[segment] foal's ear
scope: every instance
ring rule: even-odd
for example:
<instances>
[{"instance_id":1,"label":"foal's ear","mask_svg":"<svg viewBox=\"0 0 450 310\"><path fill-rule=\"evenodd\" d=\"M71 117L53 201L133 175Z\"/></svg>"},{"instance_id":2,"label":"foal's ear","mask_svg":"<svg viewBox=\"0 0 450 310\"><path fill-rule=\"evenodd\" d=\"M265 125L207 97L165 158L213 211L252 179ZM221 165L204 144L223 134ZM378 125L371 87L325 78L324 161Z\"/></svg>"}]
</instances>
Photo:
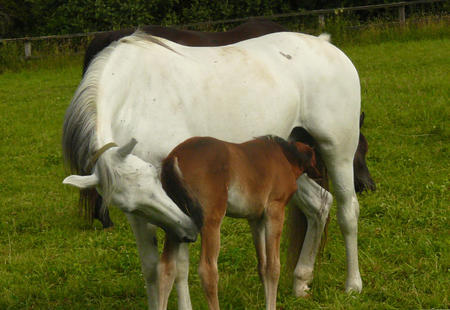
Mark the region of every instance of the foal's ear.
<instances>
[{"instance_id":1,"label":"foal's ear","mask_svg":"<svg viewBox=\"0 0 450 310\"><path fill-rule=\"evenodd\" d=\"M316 165L316 161L315 152L313 148L307 145L300 142L295 142L295 145L297 149L303 156L301 165L306 173L311 177L316 178L316 177L320 177L320 172L317 170Z\"/></svg>"},{"instance_id":2,"label":"foal's ear","mask_svg":"<svg viewBox=\"0 0 450 310\"><path fill-rule=\"evenodd\" d=\"M316 165L316 161L314 149L308 145L305 144L300 142L295 142L295 145L298 151L303 154L308 158L308 162L304 164L314 166Z\"/></svg>"},{"instance_id":3,"label":"foal's ear","mask_svg":"<svg viewBox=\"0 0 450 310\"><path fill-rule=\"evenodd\" d=\"M68 177L67 177L63 180L63 184L67 184L76 187L80 189L85 189L92 188L99 184L99 180L97 176L94 174L87 176L72 175Z\"/></svg>"}]
</instances>

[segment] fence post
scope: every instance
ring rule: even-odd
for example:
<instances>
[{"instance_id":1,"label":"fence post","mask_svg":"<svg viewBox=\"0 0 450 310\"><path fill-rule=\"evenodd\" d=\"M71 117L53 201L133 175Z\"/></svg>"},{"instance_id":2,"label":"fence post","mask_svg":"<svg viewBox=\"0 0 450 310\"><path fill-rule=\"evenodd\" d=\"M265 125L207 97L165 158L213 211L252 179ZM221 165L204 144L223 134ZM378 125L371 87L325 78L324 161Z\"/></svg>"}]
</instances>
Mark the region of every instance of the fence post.
<instances>
[{"instance_id":1,"label":"fence post","mask_svg":"<svg viewBox=\"0 0 450 310\"><path fill-rule=\"evenodd\" d=\"M398 8L399 16L399 22L402 24L406 23L405 22L405 6L401 6Z\"/></svg>"},{"instance_id":2,"label":"fence post","mask_svg":"<svg viewBox=\"0 0 450 310\"><path fill-rule=\"evenodd\" d=\"M31 58L31 41L27 41L29 40L25 41L24 45L25 53L25 59L27 59Z\"/></svg>"},{"instance_id":3,"label":"fence post","mask_svg":"<svg viewBox=\"0 0 450 310\"><path fill-rule=\"evenodd\" d=\"M318 16L319 29L320 27L321 29L325 27L325 16L322 14Z\"/></svg>"}]
</instances>

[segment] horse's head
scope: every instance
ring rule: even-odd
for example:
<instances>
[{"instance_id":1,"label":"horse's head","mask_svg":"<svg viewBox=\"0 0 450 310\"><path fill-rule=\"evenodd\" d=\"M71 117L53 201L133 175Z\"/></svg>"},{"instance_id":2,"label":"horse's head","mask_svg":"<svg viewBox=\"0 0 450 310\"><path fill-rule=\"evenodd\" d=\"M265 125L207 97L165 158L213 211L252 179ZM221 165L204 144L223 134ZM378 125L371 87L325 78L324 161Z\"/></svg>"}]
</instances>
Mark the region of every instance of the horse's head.
<instances>
[{"instance_id":1,"label":"horse's head","mask_svg":"<svg viewBox=\"0 0 450 310\"><path fill-rule=\"evenodd\" d=\"M163 189L160 180L158 170L154 166L134 155L131 152L136 144L136 140L132 139L129 143L121 147L113 147L105 151L101 155L95 164L93 174L87 176L71 175L62 182L82 189L86 189L96 187L98 192L103 196L107 204L112 203L124 212L129 213L139 214L147 218L150 222L163 228L167 232L175 234L182 241L195 241L198 231L195 225L190 218L181 211L178 207L167 195Z\"/></svg>"}]
</instances>

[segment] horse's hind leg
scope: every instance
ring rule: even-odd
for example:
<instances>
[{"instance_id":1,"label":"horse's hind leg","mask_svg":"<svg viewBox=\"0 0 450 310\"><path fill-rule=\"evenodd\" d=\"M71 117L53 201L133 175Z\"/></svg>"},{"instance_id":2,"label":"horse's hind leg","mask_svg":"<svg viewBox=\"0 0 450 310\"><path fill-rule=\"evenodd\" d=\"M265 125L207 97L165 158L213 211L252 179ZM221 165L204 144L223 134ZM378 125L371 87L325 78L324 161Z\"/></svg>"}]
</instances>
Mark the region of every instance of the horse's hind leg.
<instances>
[{"instance_id":1,"label":"horse's hind leg","mask_svg":"<svg viewBox=\"0 0 450 310\"><path fill-rule=\"evenodd\" d=\"M354 187L353 178L353 165L351 156L348 160L336 161L333 156L328 156L327 165L331 179L333 183L334 191L337 203L337 216L341 231L343 235L346 249L347 267L346 292L355 291L360 292L362 288L362 283L358 263L357 237L359 210L359 206Z\"/></svg>"},{"instance_id":2,"label":"horse's hind leg","mask_svg":"<svg viewBox=\"0 0 450 310\"><path fill-rule=\"evenodd\" d=\"M308 296L309 285L313 278L314 265L316 257L320 244L322 235L327 219L332 202L332 197L330 193L321 187L306 175L303 175L297 180L298 190L294 196L292 202L307 216L307 230L305 238L294 273L294 294L298 297L304 297Z\"/></svg>"}]
</instances>

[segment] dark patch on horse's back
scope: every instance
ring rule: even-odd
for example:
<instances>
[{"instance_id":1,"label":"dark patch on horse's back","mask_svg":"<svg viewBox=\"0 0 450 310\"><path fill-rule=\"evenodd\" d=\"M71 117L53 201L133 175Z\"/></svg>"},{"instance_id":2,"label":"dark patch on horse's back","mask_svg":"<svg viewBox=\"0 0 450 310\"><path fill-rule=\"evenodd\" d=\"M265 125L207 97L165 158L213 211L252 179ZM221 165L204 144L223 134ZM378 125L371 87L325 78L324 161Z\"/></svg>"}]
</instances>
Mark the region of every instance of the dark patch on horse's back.
<instances>
[{"instance_id":1,"label":"dark patch on horse's back","mask_svg":"<svg viewBox=\"0 0 450 310\"><path fill-rule=\"evenodd\" d=\"M89 44L87 48L84 56L83 67L82 75L84 75L90 63L95 56L106 47L111 43L120 39L124 37L132 34L135 30L134 28L124 29L115 31L111 31L95 35L95 36Z\"/></svg>"},{"instance_id":2,"label":"dark patch on horse's back","mask_svg":"<svg viewBox=\"0 0 450 310\"><path fill-rule=\"evenodd\" d=\"M161 180L163 188L167 194L185 214L192 218L192 219L199 230L203 227L203 212L200 204L193 194L188 189L175 168L175 157L169 155L163 162L161 174Z\"/></svg>"},{"instance_id":3,"label":"dark patch on horse's back","mask_svg":"<svg viewBox=\"0 0 450 310\"><path fill-rule=\"evenodd\" d=\"M204 32L165 27L154 25L143 26L139 29L149 35L160 37L187 46L220 46L235 43L244 40L257 37L271 33L287 31L284 27L269 20L254 18L226 32ZM83 76L92 60L97 54L111 43L131 34L137 29L131 28L126 29L101 33L95 36L88 46L85 54L83 68Z\"/></svg>"}]
</instances>

